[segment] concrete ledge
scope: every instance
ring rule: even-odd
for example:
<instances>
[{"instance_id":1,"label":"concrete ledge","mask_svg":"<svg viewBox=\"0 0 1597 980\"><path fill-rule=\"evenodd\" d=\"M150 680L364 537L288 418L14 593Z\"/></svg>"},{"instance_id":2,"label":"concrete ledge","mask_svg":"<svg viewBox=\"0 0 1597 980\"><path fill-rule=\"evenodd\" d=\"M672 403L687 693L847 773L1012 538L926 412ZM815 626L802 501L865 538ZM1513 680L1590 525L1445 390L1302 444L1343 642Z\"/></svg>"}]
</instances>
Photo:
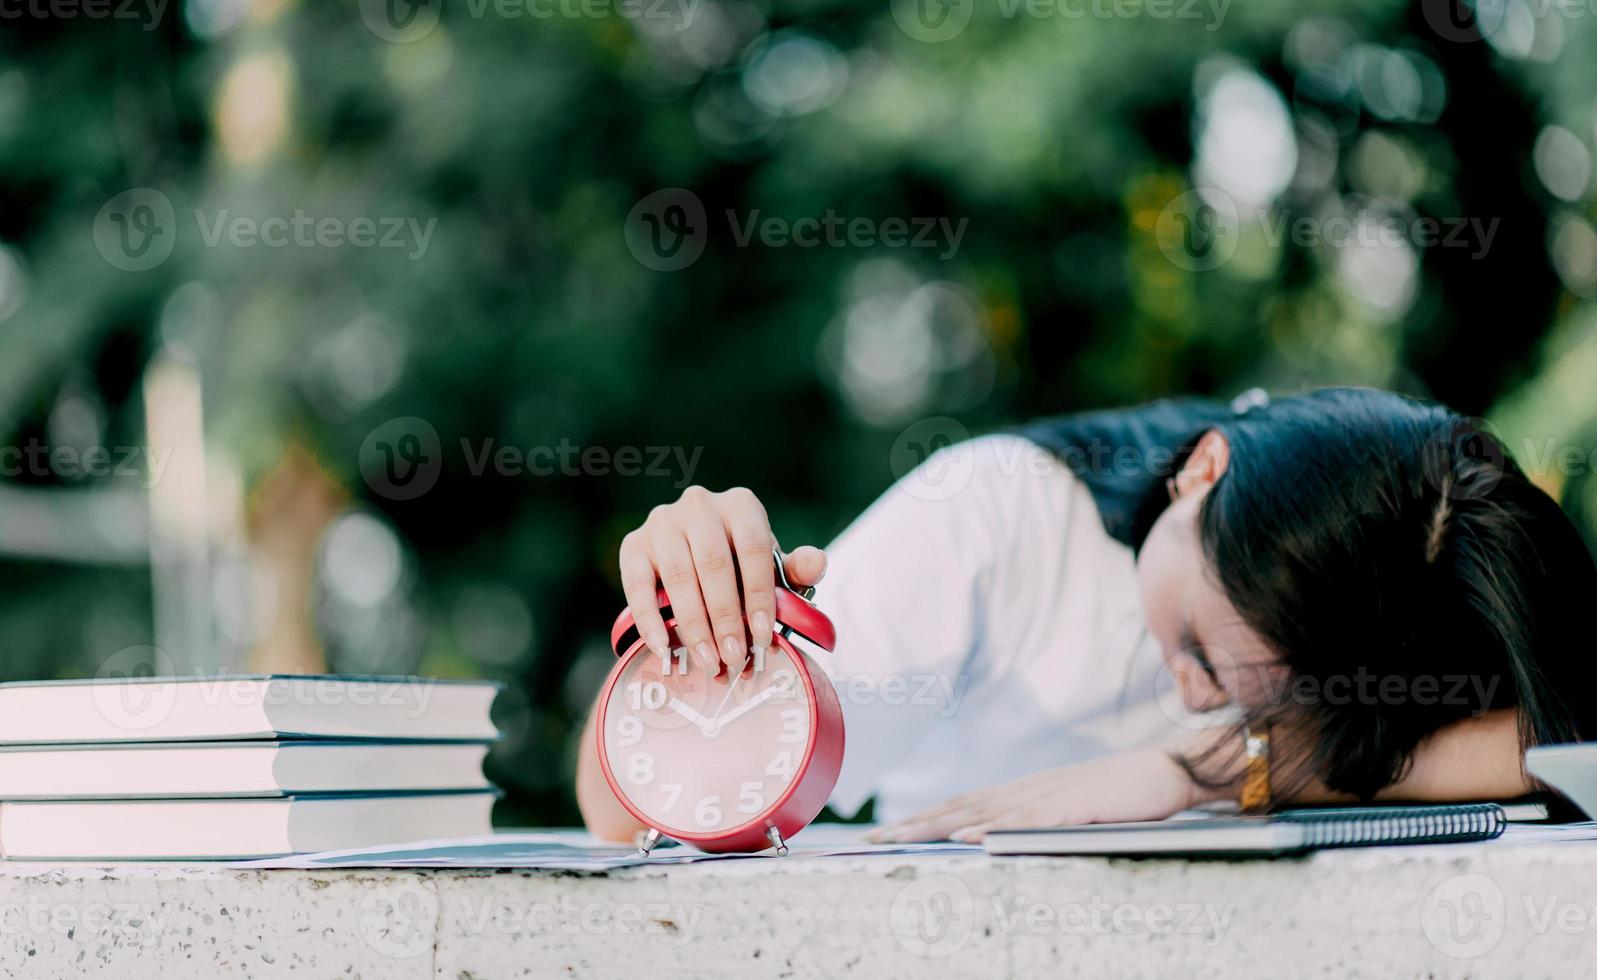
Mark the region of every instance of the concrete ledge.
<instances>
[{"instance_id":1,"label":"concrete ledge","mask_svg":"<svg viewBox=\"0 0 1597 980\"><path fill-rule=\"evenodd\" d=\"M1574 976L1587 972L1597 937L1597 846L1442 846L1327 852L1302 860L1222 862L989 859L979 855L757 860L591 873L506 871L270 871L154 865L112 867L0 865L0 969L6 976L449 978L680 976L685 977L1150 977L1425 976L1441 978Z\"/></svg>"}]
</instances>

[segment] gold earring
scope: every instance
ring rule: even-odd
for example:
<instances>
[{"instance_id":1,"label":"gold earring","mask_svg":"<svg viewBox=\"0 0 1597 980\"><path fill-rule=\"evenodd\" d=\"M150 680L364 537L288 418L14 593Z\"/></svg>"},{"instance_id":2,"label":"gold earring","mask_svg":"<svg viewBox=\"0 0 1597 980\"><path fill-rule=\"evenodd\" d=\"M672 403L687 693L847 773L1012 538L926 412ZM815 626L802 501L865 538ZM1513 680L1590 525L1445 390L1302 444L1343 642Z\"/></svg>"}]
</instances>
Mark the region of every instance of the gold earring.
<instances>
[{"instance_id":1,"label":"gold earring","mask_svg":"<svg viewBox=\"0 0 1597 980\"><path fill-rule=\"evenodd\" d=\"M1165 485L1171 502L1178 500L1180 496L1180 489L1174 476L1166 478Z\"/></svg>"},{"instance_id":2,"label":"gold earring","mask_svg":"<svg viewBox=\"0 0 1597 980\"><path fill-rule=\"evenodd\" d=\"M1270 777L1270 732L1254 733L1244 724L1244 753L1246 760L1244 783L1241 794L1240 807L1244 813L1260 813L1269 810L1272 796Z\"/></svg>"}]
</instances>

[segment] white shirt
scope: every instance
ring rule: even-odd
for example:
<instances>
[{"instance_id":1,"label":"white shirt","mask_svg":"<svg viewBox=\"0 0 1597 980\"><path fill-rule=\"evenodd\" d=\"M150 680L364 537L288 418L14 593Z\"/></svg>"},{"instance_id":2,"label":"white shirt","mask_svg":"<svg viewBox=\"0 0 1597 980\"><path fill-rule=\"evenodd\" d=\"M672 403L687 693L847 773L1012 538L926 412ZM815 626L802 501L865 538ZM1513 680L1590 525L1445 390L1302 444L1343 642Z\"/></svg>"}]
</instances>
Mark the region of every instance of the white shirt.
<instances>
[{"instance_id":1,"label":"white shirt","mask_svg":"<svg viewBox=\"0 0 1597 980\"><path fill-rule=\"evenodd\" d=\"M1145 628L1132 552L1105 532L1091 493L1052 455L1019 436L990 436L942 450L888 490L829 547L829 570L816 599L838 628L836 653L817 657L836 686L846 719L846 758L830 803L841 813L852 814L874 795L878 821L892 821L962 792L1169 737L1181 730L1168 713L1168 682L1156 643Z\"/></svg>"}]
</instances>

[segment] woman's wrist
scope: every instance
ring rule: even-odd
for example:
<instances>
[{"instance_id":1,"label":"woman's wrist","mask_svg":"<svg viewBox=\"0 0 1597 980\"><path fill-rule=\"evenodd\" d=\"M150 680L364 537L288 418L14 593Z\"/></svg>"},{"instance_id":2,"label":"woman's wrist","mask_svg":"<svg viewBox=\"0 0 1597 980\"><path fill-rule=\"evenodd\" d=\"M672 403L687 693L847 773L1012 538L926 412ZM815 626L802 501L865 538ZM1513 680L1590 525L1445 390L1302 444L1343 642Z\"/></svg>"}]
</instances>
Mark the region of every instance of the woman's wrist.
<instances>
[{"instance_id":1,"label":"woman's wrist","mask_svg":"<svg viewBox=\"0 0 1597 980\"><path fill-rule=\"evenodd\" d=\"M1235 739L1235 729L1228 725L1190 733L1169 745L1164 751L1184 784L1188 808L1219 802L1239 802L1246 774L1246 754L1241 751L1231 751L1225 742ZM1213 772L1198 772L1198 765L1213 767Z\"/></svg>"},{"instance_id":2,"label":"woman's wrist","mask_svg":"<svg viewBox=\"0 0 1597 980\"><path fill-rule=\"evenodd\" d=\"M1171 801L1168 812L1173 813L1197 806L1206 801L1205 790L1182 763L1183 751L1179 746L1155 746L1144 749L1134 750L1129 754L1133 757L1143 756L1149 761L1130 767L1136 771L1149 774L1148 778L1155 778L1169 788L1160 795ZM1108 817L1113 820L1124 819L1120 817Z\"/></svg>"}]
</instances>

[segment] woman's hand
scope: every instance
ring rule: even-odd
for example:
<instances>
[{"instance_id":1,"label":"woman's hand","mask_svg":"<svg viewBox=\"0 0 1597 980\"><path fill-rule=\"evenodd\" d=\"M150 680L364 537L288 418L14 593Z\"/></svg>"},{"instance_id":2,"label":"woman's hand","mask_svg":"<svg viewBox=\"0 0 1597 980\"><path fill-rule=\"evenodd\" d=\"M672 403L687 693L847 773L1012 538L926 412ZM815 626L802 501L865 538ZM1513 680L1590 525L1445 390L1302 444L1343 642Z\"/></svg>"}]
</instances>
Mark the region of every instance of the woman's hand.
<instances>
[{"instance_id":1,"label":"woman's hand","mask_svg":"<svg viewBox=\"0 0 1597 980\"><path fill-rule=\"evenodd\" d=\"M951 839L975 843L991 830L1039 828L1107 822L1162 819L1199 803L1201 794L1167 748L1153 747L1128 751L1077 765L1043 771L1006 784L967 793L873 832L868 839L878 843Z\"/></svg>"},{"instance_id":2,"label":"woman's hand","mask_svg":"<svg viewBox=\"0 0 1597 980\"><path fill-rule=\"evenodd\" d=\"M742 671L752 646L758 652L770 647L774 622L776 580L772 549L776 542L763 507L751 491L739 487L717 494L696 485L687 489L675 503L655 507L644 524L623 538L619 555L621 580L632 615L645 642L659 655L668 652L667 632L656 601L657 582L663 585L671 600L679 640L713 675L724 663L730 674ZM791 584L816 585L825 573L825 554L815 547L801 547L788 556L783 570Z\"/></svg>"}]
</instances>

